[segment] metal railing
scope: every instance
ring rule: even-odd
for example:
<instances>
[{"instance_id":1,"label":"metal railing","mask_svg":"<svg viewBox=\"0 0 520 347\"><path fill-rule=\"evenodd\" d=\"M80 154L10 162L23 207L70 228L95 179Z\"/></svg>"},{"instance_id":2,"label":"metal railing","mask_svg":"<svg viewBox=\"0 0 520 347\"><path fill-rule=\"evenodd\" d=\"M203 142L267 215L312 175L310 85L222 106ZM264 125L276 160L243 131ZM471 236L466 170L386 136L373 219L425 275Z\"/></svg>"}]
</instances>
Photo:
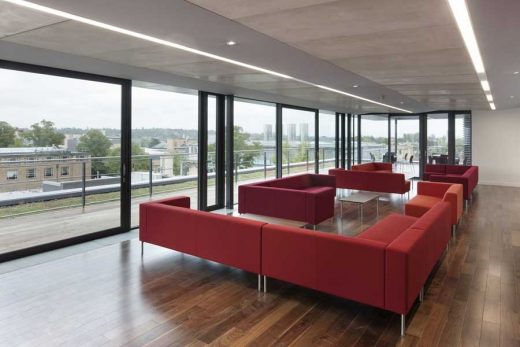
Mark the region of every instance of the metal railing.
<instances>
[{"instance_id":1,"label":"metal railing","mask_svg":"<svg viewBox=\"0 0 520 347\"><path fill-rule=\"evenodd\" d=\"M111 157L97 157L0 162L0 168L20 171L18 179L0 184L0 218L54 210L79 207L83 209L90 205L120 201L120 157ZM144 197L182 190L196 189L198 168L197 153L184 154L152 155L132 155L132 182L131 186L132 198ZM264 180L276 176L276 151L271 149L247 151L235 151L235 163L234 173L236 185L240 182ZM305 172L314 172L314 149L286 148L284 160L284 175ZM334 148L321 148L318 154L320 170L334 166ZM215 153L208 153L208 186L214 186L214 175ZM30 179L25 178L25 170L36 168L35 177ZM44 177L45 168L53 166L53 177ZM60 175L63 166L68 167L66 176Z\"/></svg>"}]
</instances>

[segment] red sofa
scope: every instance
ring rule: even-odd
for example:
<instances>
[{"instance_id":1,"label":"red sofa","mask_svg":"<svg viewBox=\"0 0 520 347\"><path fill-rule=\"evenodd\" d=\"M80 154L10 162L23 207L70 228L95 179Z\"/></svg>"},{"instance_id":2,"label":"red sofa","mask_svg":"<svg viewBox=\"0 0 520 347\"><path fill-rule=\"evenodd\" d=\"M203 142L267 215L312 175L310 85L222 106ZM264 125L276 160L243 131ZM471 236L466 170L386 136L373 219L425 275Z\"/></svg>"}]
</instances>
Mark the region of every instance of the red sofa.
<instances>
[{"instance_id":1,"label":"red sofa","mask_svg":"<svg viewBox=\"0 0 520 347\"><path fill-rule=\"evenodd\" d=\"M423 175L423 179L427 181L440 182L463 184L463 194L465 200L470 200L473 191L478 183L478 166L448 165L443 165L426 164Z\"/></svg>"},{"instance_id":2,"label":"red sofa","mask_svg":"<svg viewBox=\"0 0 520 347\"><path fill-rule=\"evenodd\" d=\"M261 230L264 223L241 218L190 209L190 197L177 197L140 204L140 221L139 238L141 242L149 243L217 262L261 275L260 249L261 239Z\"/></svg>"},{"instance_id":3,"label":"red sofa","mask_svg":"<svg viewBox=\"0 0 520 347\"><path fill-rule=\"evenodd\" d=\"M255 183L242 185L238 186L239 194L239 213L249 213L293 220L303 221L312 225L316 225L325 220L334 216L334 201L336 189L335 177L327 175L311 174L305 174Z\"/></svg>"},{"instance_id":4,"label":"red sofa","mask_svg":"<svg viewBox=\"0 0 520 347\"><path fill-rule=\"evenodd\" d=\"M361 171L382 172L392 172L392 163L376 162L371 162L369 163L354 165L350 168L355 171Z\"/></svg>"},{"instance_id":5,"label":"red sofa","mask_svg":"<svg viewBox=\"0 0 520 347\"><path fill-rule=\"evenodd\" d=\"M404 319L423 287L430 273L446 248L451 236L450 203L440 202L420 218L393 214L363 232L356 237L349 237L270 224L264 225L262 233L262 271L263 275L360 302L401 314L402 324L402 334L404 334Z\"/></svg>"},{"instance_id":6,"label":"red sofa","mask_svg":"<svg viewBox=\"0 0 520 347\"><path fill-rule=\"evenodd\" d=\"M336 187L339 188L360 190L389 193L404 194L410 191L410 182L405 179L405 175L401 173L395 173L384 171L373 171L347 170L339 168L329 169L329 175L336 176Z\"/></svg>"}]
</instances>

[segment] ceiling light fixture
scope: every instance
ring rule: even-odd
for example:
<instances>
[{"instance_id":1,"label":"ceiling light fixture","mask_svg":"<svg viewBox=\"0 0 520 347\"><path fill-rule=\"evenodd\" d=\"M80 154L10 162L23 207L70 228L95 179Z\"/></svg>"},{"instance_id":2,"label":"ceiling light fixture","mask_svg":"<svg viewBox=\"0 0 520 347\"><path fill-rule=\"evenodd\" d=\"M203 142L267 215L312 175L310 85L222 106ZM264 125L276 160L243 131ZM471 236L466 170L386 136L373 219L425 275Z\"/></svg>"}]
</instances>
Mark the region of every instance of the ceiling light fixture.
<instances>
[{"instance_id":1,"label":"ceiling light fixture","mask_svg":"<svg viewBox=\"0 0 520 347\"><path fill-rule=\"evenodd\" d=\"M486 95L488 102L493 102L493 98L491 94L488 94Z\"/></svg>"},{"instance_id":2,"label":"ceiling light fixture","mask_svg":"<svg viewBox=\"0 0 520 347\"><path fill-rule=\"evenodd\" d=\"M355 84L351 87L356 88L360 87L358 86L360 85Z\"/></svg>"},{"instance_id":3,"label":"ceiling light fixture","mask_svg":"<svg viewBox=\"0 0 520 347\"><path fill-rule=\"evenodd\" d=\"M516 75L520 74L520 71L517 71L513 72L514 75Z\"/></svg>"},{"instance_id":4,"label":"ceiling light fixture","mask_svg":"<svg viewBox=\"0 0 520 347\"><path fill-rule=\"evenodd\" d=\"M484 92L490 92L490 87L488 82L484 65L473 28L466 2L465 0L448 0L460 32L470 56L476 72L481 82ZM495 107L494 103L490 102L490 106L494 111Z\"/></svg>"},{"instance_id":5,"label":"ceiling light fixture","mask_svg":"<svg viewBox=\"0 0 520 347\"><path fill-rule=\"evenodd\" d=\"M227 41L226 44L228 46L235 46L237 43L235 41L231 40L229 41Z\"/></svg>"},{"instance_id":6,"label":"ceiling light fixture","mask_svg":"<svg viewBox=\"0 0 520 347\"><path fill-rule=\"evenodd\" d=\"M169 41L108 24L69 13L23 0L1 0L3 1L35 10L54 15L115 32L144 40L166 46L178 49L217 60L275 76L298 81L310 85L361 100L393 109L408 113L412 113L412 111L406 110L356 95L348 93L338 90L295 78L291 76L267 69L235 60L227 58L214 54L196 49Z\"/></svg>"},{"instance_id":7,"label":"ceiling light fixture","mask_svg":"<svg viewBox=\"0 0 520 347\"><path fill-rule=\"evenodd\" d=\"M491 110L496 110L496 108L494 102L492 102L488 105L490 105Z\"/></svg>"}]
</instances>

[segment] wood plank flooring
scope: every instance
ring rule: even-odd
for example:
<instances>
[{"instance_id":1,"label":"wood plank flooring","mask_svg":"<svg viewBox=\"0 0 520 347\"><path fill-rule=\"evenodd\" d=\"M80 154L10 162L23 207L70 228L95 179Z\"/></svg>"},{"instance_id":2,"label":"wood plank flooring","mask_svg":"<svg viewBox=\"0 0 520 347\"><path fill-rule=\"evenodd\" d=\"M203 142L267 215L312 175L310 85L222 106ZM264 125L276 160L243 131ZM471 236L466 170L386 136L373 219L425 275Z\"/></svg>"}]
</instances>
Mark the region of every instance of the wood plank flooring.
<instances>
[{"instance_id":1,"label":"wood plank flooring","mask_svg":"<svg viewBox=\"0 0 520 347\"><path fill-rule=\"evenodd\" d=\"M269 292L265 294L256 291L256 275L150 245L145 245L145 256L141 259L139 242L135 239L84 251L57 259L50 254L47 262L0 274L0 346L365 346L520 346L520 189L479 185L472 205L464 217L455 240L429 280L424 303L416 305L408 317L406 337L399 337L399 315L274 280L269 280ZM376 222L375 207L366 206L365 225L360 226L355 207L346 207L342 225L343 233L352 234ZM402 211L401 200L395 197L380 204L381 217L393 211ZM340 225L339 219L319 225L321 230L332 231Z\"/></svg>"}]
</instances>

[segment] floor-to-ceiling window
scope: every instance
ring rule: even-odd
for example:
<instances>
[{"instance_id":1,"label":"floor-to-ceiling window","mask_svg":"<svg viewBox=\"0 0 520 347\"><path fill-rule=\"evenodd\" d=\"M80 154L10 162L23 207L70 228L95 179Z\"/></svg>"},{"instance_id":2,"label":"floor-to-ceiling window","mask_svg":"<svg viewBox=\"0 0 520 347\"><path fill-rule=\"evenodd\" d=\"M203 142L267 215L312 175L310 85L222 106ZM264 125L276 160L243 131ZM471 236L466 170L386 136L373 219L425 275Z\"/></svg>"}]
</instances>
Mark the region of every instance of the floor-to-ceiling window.
<instances>
[{"instance_id":1,"label":"floor-to-ceiling window","mask_svg":"<svg viewBox=\"0 0 520 347\"><path fill-rule=\"evenodd\" d=\"M249 100L245 99L235 98L234 105L234 137L233 141L234 157L234 179L235 187L241 184L263 180L276 177L276 105L274 104ZM235 202L237 203L238 189L234 189L235 197Z\"/></svg>"},{"instance_id":2,"label":"floor-to-ceiling window","mask_svg":"<svg viewBox=\"0 0 520 347\"><path fill-rule=\"evenodd\" d=\"M455 145L454 164L467 165L471 165L472 144L471 141L471 114L455 114Z\"/></svg>"},{"instance_id":3,"label":"floor-to-ceiling window","mask_svg":"<svg viewBox=\"0 0 520 347\"><path fill-rule=\"evenodd\" d=\"M22 66L20 70L0 69L0 171L0 254L38 246L97 232L121 227L121 164L122 84L111 80L79 73L76 79L70 74L42 68L42 73L25 72Z\"/></svg>"},{"instance_id":4,"label":"floor-to-ceiling window","mask_svg":"<svg viewBox=\"0 0 520 347\"><path fill-rule=\"evenodd\" d=\"M320 110L318 119L319 121L319 170L320 173L327 173L329 168L333 168L335 165L335 161L336 151L335 147L336 125L336 116L334 112Z\"/></svg>"},{"instance_id":5,"label":"floor-to-ceiling window","mask_svg":"<svg viewBox=\"0 0 520 347\"><path fill-rule=\"evenodd\" d=\"M447 164L449 159L448 146L448 130L449 126L448 115L447 113L427 114L427 163L434 164Z\"/></svg>"},{"instance_id":6,"label":"floor-to-ceiling window","mask_svg":"<svg viewBox=\"0 0 520 347\"><path fill-rule=\"evenodd\" d=\"M394 160L394 156L392 153L388 153L388 115L361 115L361 161L364 162L378 161L377 162Z\"/></svg>"},{"instance_id":7,"label":"floor-to-ceiling window","mask_svg":"<svg viewBox=\"0 0 520 347\"><path fill-rule=\"evenodd\" d=\"M315 112L304 110L284 107L282 113L283 132L282 143L282 174L285 176L305 172L315 172Z\"/></svg>"},{"instance_id":8,"label":"floor-to-ceiling window","mask_svg":"<svg viewBox=\"0 0 520 347\"><path fill-rule=\"evenodd\" d=\"M351 145L351 154L352 160L351 165L355 165L359 163L360 163L359 148L359 115L352 115L351 118L351 139L350 137Z\"/></svg>"},{"instance_id":9,"label":"floor-to-ceiling window","mask_svg":"<svg viewBox=\"0 0 520 347\"><path fill-rule=\"evenodd\" d=\"M198 99L196 91L190 91L158 85L149 85L142 83L136 83L132 89L132 221L132 225L137 225L139 221L138 204L150 198L160 198L178 194L190 196L192 209L197 207L198 139Z\"/></svg>"}]
</instances>

